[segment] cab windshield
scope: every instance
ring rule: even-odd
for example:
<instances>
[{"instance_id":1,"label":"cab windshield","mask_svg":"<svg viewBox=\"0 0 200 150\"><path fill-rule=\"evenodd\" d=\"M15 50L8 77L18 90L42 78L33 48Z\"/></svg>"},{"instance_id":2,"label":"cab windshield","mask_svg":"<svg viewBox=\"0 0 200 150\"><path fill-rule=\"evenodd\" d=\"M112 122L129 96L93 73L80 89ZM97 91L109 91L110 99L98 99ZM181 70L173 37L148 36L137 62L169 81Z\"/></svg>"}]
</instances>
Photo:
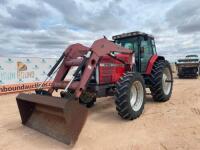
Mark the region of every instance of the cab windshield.
<instances>
[{"instance_id":1,"label":"cab windshield","mask_svg":"<svg viewBox=\"0 0 200 150\"><path fill-rule=\"evenodd\" d=\"M122 47L124 47L134 51L137 51L138 47L138 41L137 37L133 37L135 38L132 37L130 38L128 38L118 39L114 41L116 44Z\"/></svg>"}]
</instances>

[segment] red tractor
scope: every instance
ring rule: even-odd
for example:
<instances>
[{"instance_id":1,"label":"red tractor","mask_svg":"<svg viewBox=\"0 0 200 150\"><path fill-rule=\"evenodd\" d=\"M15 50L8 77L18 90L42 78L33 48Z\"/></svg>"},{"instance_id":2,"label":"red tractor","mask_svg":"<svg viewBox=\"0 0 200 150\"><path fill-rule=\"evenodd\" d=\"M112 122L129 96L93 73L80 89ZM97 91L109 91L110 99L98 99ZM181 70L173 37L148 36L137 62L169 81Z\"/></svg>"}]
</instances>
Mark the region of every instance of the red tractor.
<instances>
[{"instance_id":1,"label":"red tractor","mask_svg":"<svg viewBox=\"0 0 200 150\"><path fill-rule=\"evenodd\" d=\"M87 47L80 44L75 44L68 47L54 66L50 71L47 78L51 77L54 72L57 72L52 85L48 90L43 90L42 85L36 90L36 94L19 94L17 97L17 101L22 121L22 123L41 132L46 134L66 143L70 144L75 143L86 119L88 109L86 107L92 107L97 97L115 96L116 109L119 115L124 119L131 120L135 119L141 115L143 111L145 102L146 88L149 88L154 101L163 102L168 101L171 96L173 84L172 70L168 61L163 57L157 55L156 48L153 36L140 32L132 32L129 33L113 36L113 41L110 41L105 38L97 40L93 43L91 47ZM74 66L77 66L73 76L70 81L66 81L65 79L70 69L74 68ZM56 97L52 96L52 92L60 90L60 97Z\"/></svg>"}]
</instances>

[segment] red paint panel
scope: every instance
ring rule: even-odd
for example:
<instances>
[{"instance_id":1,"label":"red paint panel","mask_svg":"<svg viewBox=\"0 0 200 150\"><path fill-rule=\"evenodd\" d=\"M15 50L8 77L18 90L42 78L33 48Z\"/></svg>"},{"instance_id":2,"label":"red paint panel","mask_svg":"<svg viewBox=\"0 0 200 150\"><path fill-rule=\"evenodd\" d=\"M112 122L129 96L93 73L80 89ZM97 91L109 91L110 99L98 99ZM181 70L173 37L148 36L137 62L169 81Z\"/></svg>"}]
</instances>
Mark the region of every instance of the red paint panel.
<instances>
[{"instance_id":1,"label":"red paint panel","mask_svg":"<svg viewBox=\"0 0 200 150\"><path fill-rule=\"evenodd\" d=\"M150 60L147 67L146 72L146 74L151 74L151 70L152 70L154 64L158 57L158 55L153 55Z\"/></svg>"},{"instance_id":2,"label":"red paint panel","mask_svg":"<svg viewBox=\"0 0 200 150\"><path fill-rule=\"evenodd\" d=\"M117 60L115 60L116 67L115 68L115 72L112 73L112 82L115 83L116 83L123 74L124 73L126 72L126 68L125 68L124 64L123 64ZM127 63L131 62L130 61L130 59L129 55L123 54L117 54L116 57L126 62Z\"/></svg>"},{"instance_id":3,"label":"red paint panel","mask_svg":"<svg viewBox=\"0 0 200 150\"><path fill-rule=\"evenodd\" d=\"M105 84L116 83L123 74L124 73L126 72L126 68L125 68L124 64L123 64L117 60L113 58L112 58L109 56L103 56L99 64L99 83L101 84ZM130 59L129 55L123 54L117 54L116 57L128 63L129 61L130 63Z\"/></svg>"}]
</instances>

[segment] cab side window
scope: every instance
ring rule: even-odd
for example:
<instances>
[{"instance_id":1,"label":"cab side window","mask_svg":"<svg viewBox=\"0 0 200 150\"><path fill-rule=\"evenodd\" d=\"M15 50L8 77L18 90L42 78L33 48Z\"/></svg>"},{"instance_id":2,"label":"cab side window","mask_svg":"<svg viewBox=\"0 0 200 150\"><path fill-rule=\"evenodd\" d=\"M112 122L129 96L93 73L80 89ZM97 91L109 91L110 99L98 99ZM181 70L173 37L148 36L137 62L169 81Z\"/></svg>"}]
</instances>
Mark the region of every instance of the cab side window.
<instances>
[{"instance_id":1,"label":"cab side window","mask_svg":"<svg viewBox=\"0 0 200 150\"><path fill-rule=\"evenodd\" d=\"M152 38L151 40L152 47L153 49L153 53L156 54L156 49L155 42Z\"/></svg>"},{"instance_id":2,"label":"cab side window","mask_svg":"<svg viewBox=\"0 0 200 150\"><path fill-rule=\"evenodd\" d=\"M152 50L153 52L150 41L148 40L146 41L141 41L141 58L145 58L149 56L150 55L152 55Z\"/></svg>"}]
</instances>

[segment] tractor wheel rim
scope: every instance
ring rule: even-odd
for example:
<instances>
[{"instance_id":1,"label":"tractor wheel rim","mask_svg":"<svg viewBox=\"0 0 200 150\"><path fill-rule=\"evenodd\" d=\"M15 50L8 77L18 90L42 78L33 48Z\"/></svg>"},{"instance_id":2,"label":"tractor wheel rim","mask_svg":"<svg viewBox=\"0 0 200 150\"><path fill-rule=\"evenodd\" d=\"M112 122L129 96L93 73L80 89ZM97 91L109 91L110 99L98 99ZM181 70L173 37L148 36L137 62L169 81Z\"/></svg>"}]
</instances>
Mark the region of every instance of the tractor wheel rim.
<instances>
[{"instance_id":1,"label":"tractor wheel rim","mask_svg":"<svg viewBox=\"0 0 200 150\"><path fill-rule=\"evenodd\" d=\"M143 87L141 82L137 81L135 81L132 86L131 88L130 97L130 102L131 106L134 111L138 111L141 107L143 103L144 97L144 92Z\"/></svg>"},{"instance_id":2,"label":"tractor wheel rim","mask_svg":"<svg viewBox=\"0 0 200 150\"><path fill-rule=\"evenodd\" d=\"M163 90L165 95L168 95L170 92L172 84L170 81L172 80L172 78L169 68L165 68L163 72L162 81Z\"/></svg>"}]
</instances>

